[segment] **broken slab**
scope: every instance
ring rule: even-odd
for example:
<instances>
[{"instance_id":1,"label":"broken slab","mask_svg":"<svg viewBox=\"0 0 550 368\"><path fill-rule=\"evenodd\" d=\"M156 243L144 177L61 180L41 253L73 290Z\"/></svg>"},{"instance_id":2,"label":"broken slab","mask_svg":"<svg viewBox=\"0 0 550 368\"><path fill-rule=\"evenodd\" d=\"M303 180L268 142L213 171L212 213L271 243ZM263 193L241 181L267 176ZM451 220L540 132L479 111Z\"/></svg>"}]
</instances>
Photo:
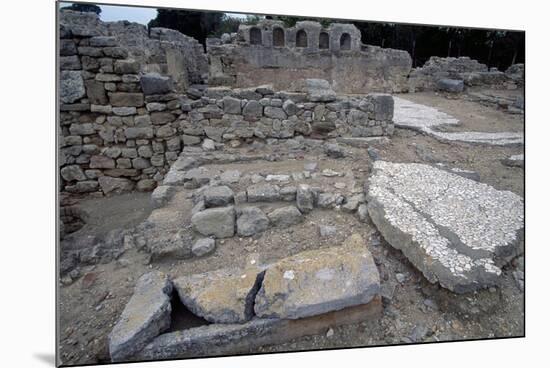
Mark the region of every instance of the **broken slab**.
<instances>
[{"instance_id":1,"label":"broken slab","mask_svg":"<svg viewBox=\"0 0 550 368\"><path fill-rule=\"evenodd\" d=\"M459 125L459 120L447 114L432 107L412 102L399 97L394 97L394 114L393 121L396 127L414 130L430 135L441 141L457 141L475 144L484 144L501 146L516 145L520 145L524 143L524 136L523 132L475 132L471 131L459 132L446 132L438 130L438 126L443 126L448 125L455 126Z\"/></svg>"},{"instance_id":2,"label":"broken slab","mask_svg":"<svg viewBox=\"0 0 550 368\"><path fill-rule=\"evenodd\" d=\"M372 175L369 179L367 196L368 210L371 219L388 243L400 250L431 283L438 282L444 287L459 294L498 284L502 272L500 267L517 253L524 226L524 206L522 197L508 191L499 191L489 186L428 165L418 164L406 164L376 161Z\"/></svg>"},{"instance_id":3,"label":"broken slab","mask_svg":"<svg viewBox=\"0 0 550 368\"><path fill-rule=\"evenodd\" d=\"M136 284L133 296L131 297L123 311L117 323L108 337L110 357L113 362L118 361L123 361L137 353L144 347L154 338L169 328L171 321L170 315L171 311L170 297L172 290L172 284L166 275L157 271L153 271L140 277Z\"/></svg>"},{"instance_id":4,"label":"broken slab","mask_svg":"<svg viewBox=\"0 0 550 368\"><path fill-rule=\"evenodd\" d=\"M379 274L372 257L360 235L355 234L350 237L340 246L303 252L283 259L269 266L265 273L262 285L256 297L254 309L257 316L264 318L296 319L320 314L370 302L379 293Z\"/></svg>"},{"instance_id":5,"label":"broken slab","mask_svg":"<svg viewBox=\"0 0 550 368\"><path fill-rule=\"evenodd\" d=\"M334 328L341 325L359 323L380 318L382 308L381 298L377 296L367 304L345 308L341 310L310 317L292 320L271 318L267 319L255 318L243 324L215 324L162 334L156 338L134 357L134 360L152 360L173 359L191 357L229 355L248 352L252 349L261 346L283 343L302 336L324 334L328 328Z\"/></svg>"},{"instance_id":6,"label":"broken slab","mask_svg":"<svg viewBox=\"0 0 550 368\"><path fill-rule=\"evenodd\" d=\"M225 269L181 277L173 281L181 302L193 313L211 322L218 323L243 323L249 321L253 315L253 303L263 274L262 270L255 268L248 268L244 270Z\"/></svg>"}]
</instances>

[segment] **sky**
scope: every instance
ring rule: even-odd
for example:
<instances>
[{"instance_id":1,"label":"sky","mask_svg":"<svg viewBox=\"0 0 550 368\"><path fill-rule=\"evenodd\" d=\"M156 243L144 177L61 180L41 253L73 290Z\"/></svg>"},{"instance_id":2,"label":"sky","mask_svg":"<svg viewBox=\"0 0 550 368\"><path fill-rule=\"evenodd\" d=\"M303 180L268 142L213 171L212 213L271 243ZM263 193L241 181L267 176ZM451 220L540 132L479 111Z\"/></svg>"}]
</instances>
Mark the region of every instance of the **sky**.
<instances>
[{"instance_id":1,"label":"sky","mask_svg":"<svg viewBox=\"0 0 550 368\"><path fill-rule=\"evenodd\" d=\"M155 8L135 7L122 6L100 5L101 10L100 19L108 22L113 21L126 20L139 23L146 25L152 19L156 17L157 12ZM232 13L225 13L232 17L245 18L246 14ZM72 5L68 2L66 3L62 3L62 7Z\"/></svg>"}]
</instances>

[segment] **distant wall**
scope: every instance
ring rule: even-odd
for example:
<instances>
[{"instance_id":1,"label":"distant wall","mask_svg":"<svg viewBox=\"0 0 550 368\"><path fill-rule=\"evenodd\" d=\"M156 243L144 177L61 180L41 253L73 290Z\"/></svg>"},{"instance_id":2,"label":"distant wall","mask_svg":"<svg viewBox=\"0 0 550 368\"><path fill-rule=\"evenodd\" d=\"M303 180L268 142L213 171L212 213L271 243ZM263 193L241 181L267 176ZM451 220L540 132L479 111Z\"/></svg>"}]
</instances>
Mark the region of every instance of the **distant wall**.
<instances>
[{"instance_id":1,"label":"distant wall","mask_svg":"<svg viewBox=\"0 0 550 368\"><path fill-rule=\"evenodd\" d=\"M208 56L210 64L209 77L209 85L248 87L272 82L276 89L288 89L297 78L318 78L328 80L336 92L343 93L402 92L408 90L407 77L411 69L412 62L409 54L405 51L362 45L359 30L351 24L332 24L327 28L323 28L319 23L310 21L298 22L295 27L285 28L280 21L265 20L254 26L240 26L237 36L232 38L227 37L223 40L211 39L208 43Z\"/></svg>"},{"instance_id":2,"label":"distant wall","mask_svg":"<svg viewBox=\"0 0 550 368\"><path fill-rule=\"evenodd\" d=\"M452 79L463 80L465 85L470 86L489 86L493 88L505 88L514 89L524 85L524 68L523 64L517 64L513 65L505 72L498 71L494 68L489 69L486 65L468 57L461 57L457 58L451 57L446 58L438 57L431 57L423 66L412 70L410 74L408 83L410 92L419 91L428 91L437 89L437 82L442 79Z\"/></svg>"}]
</instances>

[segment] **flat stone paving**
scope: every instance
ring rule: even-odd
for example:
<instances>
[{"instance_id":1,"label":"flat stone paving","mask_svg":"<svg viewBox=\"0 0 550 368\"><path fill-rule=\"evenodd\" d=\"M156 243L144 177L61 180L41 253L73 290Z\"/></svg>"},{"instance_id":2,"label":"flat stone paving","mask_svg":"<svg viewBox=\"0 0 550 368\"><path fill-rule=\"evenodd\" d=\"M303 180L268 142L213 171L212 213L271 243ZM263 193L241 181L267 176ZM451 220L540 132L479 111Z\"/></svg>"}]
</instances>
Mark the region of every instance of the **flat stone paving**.
<instances>
[{"instance_id":1,"label":"flat stone paving","mask_svg":"<svg viewBox=\"0 0 550 368\"><path fill-rule=\"evenodd\" d=\"M508 191L499 191L486 184L477 182L428 165L394 163L377 160L374 164L374 171L366 187L369 214L386 241L396 248L402 250L406 257L433 283L438 282L445 288L461 293L498 284L501 271L500 266L516 253L524 224L524 205L522 197Z\"/></svg>"},{"instance_id":2,"label":"flat stone paving","mask_svg":"<svg viewBox=\"0 0 550 368\"><path fill-rule=\"evenodd\" d=\"M459 120L451 116L432 107L412 102L402 98L394 97L394 115L393 119L395 126L402 128L413 129L431 135L438 139L446 141L458 141L472 143L495 145L518 145L524 143L524 135L520 132L491 132L443 132L433 129L438 126L445 125L459 125Z\"/></svg>"}]
</instances>

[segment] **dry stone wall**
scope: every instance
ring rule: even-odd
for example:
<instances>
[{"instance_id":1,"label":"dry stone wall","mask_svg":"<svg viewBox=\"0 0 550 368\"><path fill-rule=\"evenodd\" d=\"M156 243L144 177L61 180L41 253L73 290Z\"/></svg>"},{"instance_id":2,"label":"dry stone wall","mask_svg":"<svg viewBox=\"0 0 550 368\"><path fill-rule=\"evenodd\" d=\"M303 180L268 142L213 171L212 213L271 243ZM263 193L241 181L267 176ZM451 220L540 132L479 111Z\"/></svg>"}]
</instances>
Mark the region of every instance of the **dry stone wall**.
<instances>
[{"instance_id":1,"label":"dry stone wall","mask_svg":"<svg viewBox=\"0 0 550 368\"><path fill-rule=\"evenodd\" d=\"M249 87L273 82L276 89L289 89L295 80L303 78L316 78L328 80L336 91L343 93L402 92L407 90L407 77L411 69L412 60L406 51L383 48L361 44L359 30L351 24L332 24L327 28L323 28L319 23L310 21L298 22L295 27L285 28L281 21L265 20L254 26L240 26L238 33L231 35L226 34L220 39L209 39L208 44L208 55L210 64L209 77L209 84L238 87Z\"/></svg>"},{"instance_id":2,"label":"dry stone wall","mask_svg":"<svg viewBox=\"0 0 550 368\"><path fill-rule=\"evenodd\" d=\"M140 33L138 25L125 22L103 23L94 14L65 11L61 13L59 52L59 147L60 189L65 192L107 194L136 190L152 190L160 183L185 146L202 145L203 150L216 150L221 143L255 138L266 139L286 139L297 135L325 137L351 136L358 137L389 135L393 133L393 98L389 95L371 94L361 98L357 97L338 96L326 80L304 79L294 83L292 92L276 91L272 84L249 88L207 87L203 84L189 84L197 79L196 70L182 60L172 63L181 67L179 71L170 72L170 50L183 51L186 37L175 31L160 29L151 29L151 39ZM357 48L356 35L350 39L350 48ZM193 41L185 45L190 52L195 49ZM160 45L160 49L154 49L153 44ZM196 62L193 67L200 68Z\"/></svg>"},{"instance_id":3,"label":"dry stone wall","mask_svg":"<svg viewBox=\"0 0 550 368\"><path fill-rule=\"evenodd\" d=\"M499 71L495 68L488 68L487 65L481 63L468 57L458 57L460 58L449 57L445 58L433 56L423 66L412 70L409 76L409 92L422 91L427 91L441 89L447 90L442 82L452 80L461 82L467 86L489 86L495 88L500 88L515 89L524 85L524 64L514 64L504 72ZM462 92L463 86L457 91Z\"/></svg>"}]
</instances>

